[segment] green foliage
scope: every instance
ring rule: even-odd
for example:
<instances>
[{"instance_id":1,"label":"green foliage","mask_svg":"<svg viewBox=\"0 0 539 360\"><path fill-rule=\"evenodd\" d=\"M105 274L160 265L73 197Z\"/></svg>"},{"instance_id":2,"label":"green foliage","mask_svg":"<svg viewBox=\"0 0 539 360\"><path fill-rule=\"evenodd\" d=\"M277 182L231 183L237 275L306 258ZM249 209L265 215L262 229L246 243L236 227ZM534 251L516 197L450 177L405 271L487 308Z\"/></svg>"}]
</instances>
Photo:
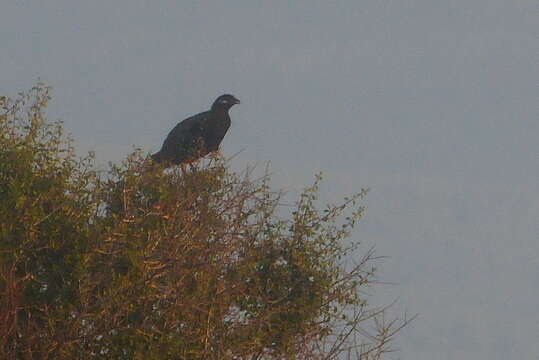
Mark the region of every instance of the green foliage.
<instances>
[{"instance_id":1,"label":"green foliage","mask_svg":"<svg viewBox=\"0 0 539 360\"><path fill-rule=\"evenodd\" d=\"M0 311L0 358L39 359L332 359L345 352L362 359L380 358L394 332L391 326L376 321L379 332L365 338L363 326L383 311L369 307L359 290L372 282L371 251L351 266L346 265L358 245L348 239L349 232L363 212L357 203L365 194L364 190L338 205L319 210L316 206L319 178L302 193L289 217L278 216L288 208L280 206L280 194L271 191L267 176L253 181L251 170L241 174L232 173L219 157L204 165L195 165L188 169L163 170L135 151L121 165L113 165L102 175L93 169L92 157L77 160L70 139L63 134L62 123L47 123L43 110L50 99L48 88L41 84L16 99L0 98Z\"/></svg>"}]
</instances>

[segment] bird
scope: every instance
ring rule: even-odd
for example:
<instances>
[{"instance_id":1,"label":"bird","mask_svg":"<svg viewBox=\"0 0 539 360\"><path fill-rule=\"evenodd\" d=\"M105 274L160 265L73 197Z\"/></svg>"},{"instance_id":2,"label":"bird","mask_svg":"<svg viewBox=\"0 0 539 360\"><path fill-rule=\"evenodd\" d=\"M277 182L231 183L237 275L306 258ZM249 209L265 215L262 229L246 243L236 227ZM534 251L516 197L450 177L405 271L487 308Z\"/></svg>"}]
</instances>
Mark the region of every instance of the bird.
<instances>
[{"instance_id":1,"label":"bird","mask_svg":"<svg viewBox=\"0 0 539 360\"><path fill-rule=\"evenodd\" d=\"M151 156L154 161L168 167L175 165L184 165L195 161L203 157L209 153L217 151L231 124L231 120L228 112L230 108L241 102L235 96L228 94L223 94L216 99L213 103L210 110L197 114L186 119L177 124L170 132L166 138L160 150Z\"/></svg>"}]
</instances>

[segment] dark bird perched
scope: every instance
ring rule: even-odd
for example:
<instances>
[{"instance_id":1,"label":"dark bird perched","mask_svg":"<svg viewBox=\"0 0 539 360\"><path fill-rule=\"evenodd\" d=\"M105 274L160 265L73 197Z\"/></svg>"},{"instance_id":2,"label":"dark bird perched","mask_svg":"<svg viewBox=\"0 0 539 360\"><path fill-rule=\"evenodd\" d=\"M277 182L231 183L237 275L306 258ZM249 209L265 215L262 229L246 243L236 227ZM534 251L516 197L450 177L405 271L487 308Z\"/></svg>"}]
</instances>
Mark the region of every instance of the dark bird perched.
<instances>
[{"instance_id":1,"label":"dark bird perched","mask_svg":"<svg viewBox=\"0 0 539 360\"><path fill-rule=\"evenodd\" d=\"M233 105L241 103L238 99L229 94L225 94L218 97L214 102L210 110L205 112L200 113L184 120L175 126L168 135L164 142L160 151L152 155L152 159L157 162L165 164L168 166L189 163L217 150L231 124L231 120L228 111Z\"/></svg>"}]
</instances>

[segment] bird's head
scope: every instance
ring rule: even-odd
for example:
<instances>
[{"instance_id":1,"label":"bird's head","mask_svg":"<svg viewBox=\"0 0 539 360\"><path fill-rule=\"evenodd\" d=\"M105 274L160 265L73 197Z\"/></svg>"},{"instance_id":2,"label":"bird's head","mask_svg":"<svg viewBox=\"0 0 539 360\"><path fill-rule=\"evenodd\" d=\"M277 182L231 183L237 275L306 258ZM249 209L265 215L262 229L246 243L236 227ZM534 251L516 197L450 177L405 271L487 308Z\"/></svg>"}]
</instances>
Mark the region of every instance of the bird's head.
<instances>
[{"instance_id":1,"label":"bird's head","mask_svg":"<svg viewBox=\"0 0 539 360\"><path fill-rule=\"evenodd\" d=\"M229 110L233 105L241 103L239 102L241 101L232 95L228 94L224 94L224 95L219 96L214 102L212 106L212 110Z\"/></svg>"}]
</instances>

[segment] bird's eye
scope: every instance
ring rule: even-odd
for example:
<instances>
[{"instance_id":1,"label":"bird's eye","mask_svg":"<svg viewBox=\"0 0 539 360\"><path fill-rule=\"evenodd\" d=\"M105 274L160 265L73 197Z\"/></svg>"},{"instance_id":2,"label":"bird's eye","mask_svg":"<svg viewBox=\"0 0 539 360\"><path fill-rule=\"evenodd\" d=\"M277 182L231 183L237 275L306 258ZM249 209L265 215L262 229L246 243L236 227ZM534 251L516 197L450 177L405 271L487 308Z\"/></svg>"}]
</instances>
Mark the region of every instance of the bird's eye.
<instances>
[{"instance_id":1,"label":"bird's eye","mask_svg":"<svg viewBox=\"0 0 539 360\"><path fill-rule=\"evenodd\" d=\"M224 103L225 104L230 102L226 99L222 99L221 98L220 103Z\"/></svg>"}]
</instances>

